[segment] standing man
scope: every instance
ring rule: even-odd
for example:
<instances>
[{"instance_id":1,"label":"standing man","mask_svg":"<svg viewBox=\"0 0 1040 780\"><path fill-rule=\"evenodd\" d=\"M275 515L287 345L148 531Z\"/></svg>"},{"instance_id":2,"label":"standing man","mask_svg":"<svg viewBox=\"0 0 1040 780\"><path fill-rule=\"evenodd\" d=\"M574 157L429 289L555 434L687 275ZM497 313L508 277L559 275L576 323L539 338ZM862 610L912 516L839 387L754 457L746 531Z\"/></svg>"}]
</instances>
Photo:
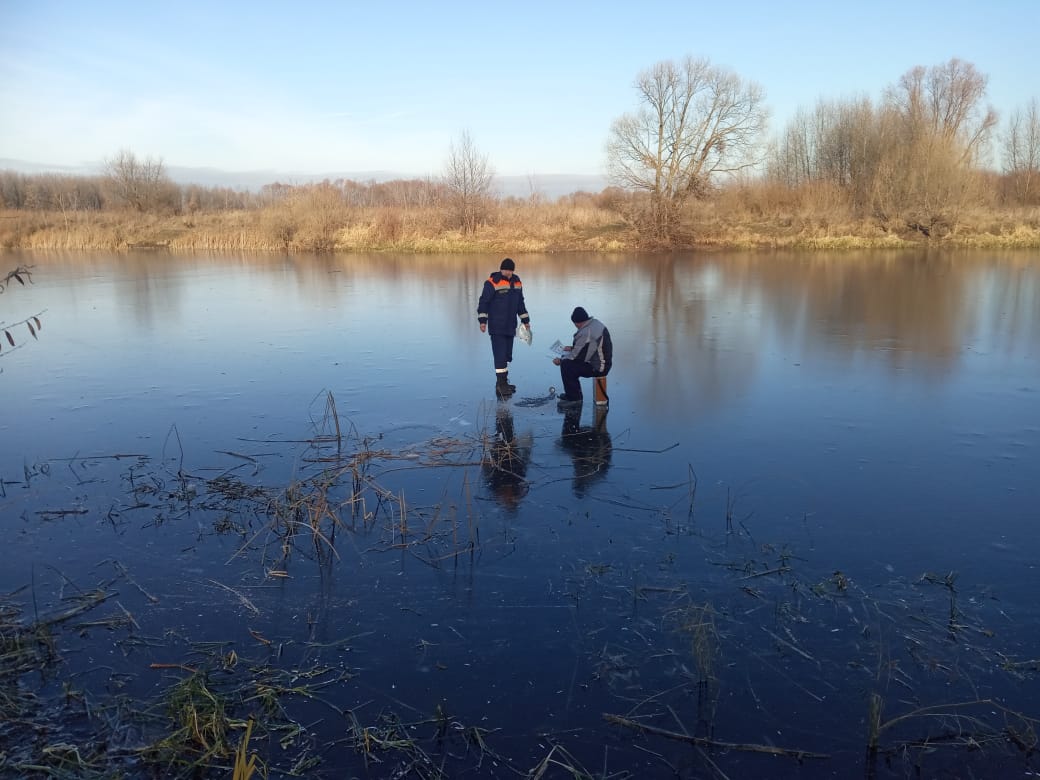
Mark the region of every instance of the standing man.
<instances>
[{"instance_id":1,"label":"standing man","mask_svg":"<svg viewBox=\"0 0 1040 780\"><path fill-rule=\"evenodd\" d=\"M577 328L572 346L564 348L565 352L560 358L554 358L553 363L560 366L564 394L558 397L560 405L581 405L583 398L579 378L584 377L605 377L610 371L612 364L612 342L608 329L598 320L591 317L584 308L579 306L572 311L571 320Z\"/></svg>"},{"instance_id":2,"label":"standing man","mask_svg":"<svg viewBox=\"0 0 1040 780\"><path fill-rule=\"evenodd\" d=\"M516 333L518 316L523 327L530 327L530 319L525 304L521 279L514 273L515 263L511 258L504 258L500 265L500 270L492 273L484 283L478 305L477 314L481 332L489 332L490 336L496 375L496 395L500 398L509 398L515 391L515 386L508 383L508 364L512 359L513 344Z\"/></svg>"}]
</instances>

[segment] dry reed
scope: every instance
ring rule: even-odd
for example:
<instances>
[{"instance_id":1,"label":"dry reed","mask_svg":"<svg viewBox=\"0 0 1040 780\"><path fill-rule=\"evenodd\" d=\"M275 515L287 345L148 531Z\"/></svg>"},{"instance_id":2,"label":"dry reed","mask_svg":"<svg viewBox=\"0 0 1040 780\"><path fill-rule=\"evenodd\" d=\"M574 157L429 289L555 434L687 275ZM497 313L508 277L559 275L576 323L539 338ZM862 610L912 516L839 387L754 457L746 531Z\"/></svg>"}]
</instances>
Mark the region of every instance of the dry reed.
<instances>
[{"instance_id":1,"label":"dry reed","mask_svg":"<svg viewBox=\"0 0 1040 780\"><path fill-rule=\"evenodd\" d=\"M553 204L536 199L500 203L493 220L466 234L446 224L443 214L431 207L379 206L352 208L340 205L330 214L304 204L279 204L246 211L212 211L183 215L135 214L113 211L88 212L8 211L0 213L0 249L128 250L157 249L181 252L369 252L454 253L482 252L543 253L575 251L626 252L648 249L632 222L593 198L583 201L561 199ZM676 245L734 248L860 249L914 247L924 243L966 247L1037 248L1040 244L1040 222L1034 209L978 208L966 215L950 234L931 242L911 229L898 230L874 220L854 216L841 197L819 188L788 193L786 198L764 186L723 191L717 199L695 202L686 215Z\"/></svg>"}]
</instances>

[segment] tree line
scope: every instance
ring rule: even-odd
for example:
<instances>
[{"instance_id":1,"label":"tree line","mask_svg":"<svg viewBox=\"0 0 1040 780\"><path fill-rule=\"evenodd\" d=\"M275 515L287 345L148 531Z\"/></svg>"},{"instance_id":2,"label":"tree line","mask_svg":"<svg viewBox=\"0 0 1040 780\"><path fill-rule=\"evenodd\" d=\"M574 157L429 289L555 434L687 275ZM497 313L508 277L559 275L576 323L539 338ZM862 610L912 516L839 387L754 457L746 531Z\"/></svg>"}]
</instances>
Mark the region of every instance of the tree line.
<instances>
[{"instance_id":1,"label":"tree line","mask_svg":"<svg viewBox=\"0 0 1040 780\"><path fill-rule=\"evenodd\" d=\"M1040 202L1040 188L1035 180L1040 169L1040 117L1035 99L1024 111L1014 112L1003 138L994 138L997 116L993 109L983 105L987 80L972 64L954 59L942 65L910 69L875 102L866 97L819 102L813 111L800 110L768 155L768 175L787 186L830 185L856 215L904 225L928 235L949 233L966 209L994 200L1008 204L1035 205ZM986 167L993 140L1003 141L1003 176L997 183Z\"/></svg>"},{"instance_id":2,"label":"tree line","mask_svg":"<svg viewBox=\"0 0 1040 780\"><path fill-rule=\"evenodd\" d=\"M775 199L793 201L813 191L820 201L843 208L850 218L872 222L884 230L907 231L938 239L952 232L969 209L1040 206L1040 106L1035 98L1012 112L999 133L997 113L985 103L988 78L972 64L958 59L908 70L875 100L867 96L820 100L813 109L800 109L771 141L766 137L768 110L762 87L704 59L687 57L679 61L661 61L639 74L634 82L637 106L614 121L607 134L606 161L611 187L599 195L599 204L616 212L649 245L673 245L697 241L690 217L697 207L734 188L769 190ZM311 214L329 213L329 230L342 221L331 216L351 208L437 209L445 214L444 226L470 234L495 219L494 168L466 131L449 148L443 171L436 177L378 182L339 180L301 185L274 182L254 191L176 184L169 178L162 159L142 158L125 149L106 161L100 176L30 175L0 170L0 208L68 213L125 209L133 212L175 214L280 208L305 202ZM997 151L1003 163L997 171L990 161Z\"/></svg>"},{"instance_id":3,"label":"tree line","mask_svg":"<svg viewBox=\"0 0 1040 780\"><path fill-rule=\"evenodd\" d=\"M668 243L682 232L684 212L689 202L707 197L723 183L757 172L757 181L795 193L806 188L824 188L829 198L842 204L854 218L874 221L885 229L911 229L929 237L947 235L968 208L980 206L1040 204L1040 113L1036 99L1012 114L1002 137L996 139L997 114L984 103L988 80L973 64L956 59L930 67L918 66L906 72L875 101L867 97L820 101L813 111L801 110L770 144L763 140L767 112L761 87L705 60L689 57L680 62L661 62L640 74L635 83L640 108L616 120L609 133L608 160L612 182L645 195L634 214L649 235ZM994 140L1002 142L1003 169L999 175L987 168Z\"/></svg>"},{"instance_id":4,"label":"tree line","mask_svg":"<svg viewBox=\"0 0 1040 780\"><path fill-rule=\"evenodd\" d=\"M268 183L254 191L222 186L205 186L194 184L177 184L170 179L161 160L141 160L127 150L119 155L136 161L125 178L110 175L30 174L0 169L0 208L24 210L85 212L125 209L142 213L161 213L189 215L200 212L262 209L282 203L303 193L334 189L338 200L346 207L430 207L446 201L446 187L434 179L402 179L382 182L339 179L306 184ZM150 173L136 173L146 168Z\"/></svg>"}]
</instances>

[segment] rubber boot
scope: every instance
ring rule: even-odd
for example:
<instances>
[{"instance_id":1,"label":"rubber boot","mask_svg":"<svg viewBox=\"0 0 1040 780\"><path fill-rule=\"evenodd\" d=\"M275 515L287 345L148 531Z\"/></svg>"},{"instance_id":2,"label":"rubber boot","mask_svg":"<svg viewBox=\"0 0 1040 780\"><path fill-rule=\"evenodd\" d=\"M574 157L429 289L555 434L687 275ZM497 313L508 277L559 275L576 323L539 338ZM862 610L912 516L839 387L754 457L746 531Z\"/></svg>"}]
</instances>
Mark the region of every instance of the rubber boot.
<instances>
[{"instance_id":1,"label":"rubber boot","mask_svg":"<svg viewBox=\"0 0 1040 780\"><path fill-rule=\"evenodd\" d=\"M508 372L497 373L496 390L496 396L501 399L503 399L511 397L515 391L515 386L508 383Z\"/></svg>"}]
</instances>

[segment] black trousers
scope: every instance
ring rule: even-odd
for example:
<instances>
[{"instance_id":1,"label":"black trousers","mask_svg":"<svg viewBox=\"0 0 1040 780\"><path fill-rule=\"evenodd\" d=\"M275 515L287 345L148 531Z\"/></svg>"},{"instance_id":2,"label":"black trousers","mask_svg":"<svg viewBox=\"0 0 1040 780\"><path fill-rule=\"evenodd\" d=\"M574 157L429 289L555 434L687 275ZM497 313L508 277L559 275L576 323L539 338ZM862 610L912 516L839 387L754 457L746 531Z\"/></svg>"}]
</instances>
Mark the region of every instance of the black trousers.
<instances>
[{"instance_id":1,"label":"black trousers","mask_svg":"<svg viewBox=\"0 0 1040 780\"><path fill-rule=\"evenodd\" d=\"M564 393L568 398L577 398L582 396L579 378L586 377L606 376L605 373L594 371L589 363L579 360L569 360L565 359L560 362L561 379Z\"/></svg>"},{"instance_id":2,"label":"black trousers","mask_svg":"<svg viewBox=\"0 0 1040 780\"><path fill-rule=\"evenodd\" d=\"M491 343L495 368L498 373L506 370L513 357L514 334L505 335L499 334L490 334Z\"/></svg>"}]
</instances>

